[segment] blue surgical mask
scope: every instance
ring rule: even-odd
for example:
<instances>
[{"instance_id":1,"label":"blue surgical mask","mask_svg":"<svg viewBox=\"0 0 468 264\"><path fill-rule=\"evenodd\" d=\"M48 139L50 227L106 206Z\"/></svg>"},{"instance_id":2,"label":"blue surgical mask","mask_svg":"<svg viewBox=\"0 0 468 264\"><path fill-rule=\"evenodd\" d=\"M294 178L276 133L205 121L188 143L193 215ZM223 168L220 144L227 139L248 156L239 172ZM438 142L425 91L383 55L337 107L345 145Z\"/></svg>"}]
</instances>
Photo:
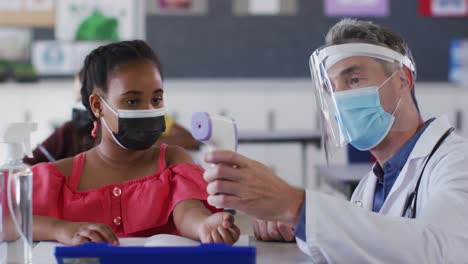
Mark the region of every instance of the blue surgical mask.
<instances>
[{"instance_id":1,"label":"blue surgical mask","mask_svg":"<svg viewBox=\"0 0 468 264\"><path fill-rule=\"evenodd\" d=\"M340 116L337 120L341 132L349 144L360 150L368 150L374 148L384 139L391 129L395 119L394 114L399 105L401 98L398 102L394 112L391 114L386 112L381 106L379 94L379 89L389 80L395 75L396 71L380 86L374 86L370 87L338 92L334 93L337 108Z\"/></svg>"}]
</instances>

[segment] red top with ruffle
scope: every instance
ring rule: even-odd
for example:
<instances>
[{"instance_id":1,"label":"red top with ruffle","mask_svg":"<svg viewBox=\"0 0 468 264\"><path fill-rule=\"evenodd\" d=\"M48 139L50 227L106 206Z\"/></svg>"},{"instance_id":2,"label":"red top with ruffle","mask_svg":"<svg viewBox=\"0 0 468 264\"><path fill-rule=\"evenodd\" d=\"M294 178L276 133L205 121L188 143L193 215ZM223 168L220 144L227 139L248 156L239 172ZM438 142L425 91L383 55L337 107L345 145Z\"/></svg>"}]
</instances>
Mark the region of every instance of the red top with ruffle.
<instances>
[{"instance_id":1,"label":"red top with ruffle","mask_svg":"<svg viewBox=\"0 0 468 264\"><path fill-rule=\"evenodd\" d=\"M158 160L158 172L145 177L116 184L107 185L96 189L81 191L77 190L85 160L85 152L81 153L74 157L72 175L68 178L52 163L40 163L33 167L33 211L34 215L46 216L76 222L93 222L106 224L112 227L118 237L146 237L161 233L168 234L178 234L173 221L172 214L175 207L179 202L190 199L202 200L211 212L218 211L207 205L206 200L208 195L206 191L206 183L203 179L203 169L195 164L178 164L167 167L165 156L167 145L162 144Z\"/></svg>"}]
</instances>

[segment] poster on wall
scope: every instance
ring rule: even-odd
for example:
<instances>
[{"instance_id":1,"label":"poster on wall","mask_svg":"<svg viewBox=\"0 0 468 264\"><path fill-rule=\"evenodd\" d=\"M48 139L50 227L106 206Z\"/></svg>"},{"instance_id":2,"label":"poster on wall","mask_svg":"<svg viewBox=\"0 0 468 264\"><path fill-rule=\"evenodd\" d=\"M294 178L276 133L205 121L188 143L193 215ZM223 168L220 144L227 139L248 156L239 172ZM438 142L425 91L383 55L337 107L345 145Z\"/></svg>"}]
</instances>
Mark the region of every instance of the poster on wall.
<instances>
[{"instance_id":1,"label":"poster on wall","mask_svg":"<svg viewBox=\"0 0 468 264\"><path fill-rule=\"evenodd\" d=\"M287 16L296 15L298 10L298 5L297 0L232 0L233 7L233 11L234 15L241 16L275 16L273 15Z\"/></svg>"},{"instance_id":2,"label":"poster on wall","mask_svg":"<svg viewBox=\"0 0 468 264\"><path fill-rule=\"evenodd\" d=\"M249 0L249 13L255 15L275 15L280 14L281 8L281 1L279 0Z\"/></svg>"},{"instance_id":3,"label":"poster on wall","mask_svg":"<svg viewBox=\"0 0 468 264\"><path fill-rule=\"evenodd\" d=\"M456 16L454 17L468 16L468 0L419 0L419 13L424 16L445 17Z\"/></svg>"},{"instance_id":4,"label":"poster on wall","mask_svg":"<svg viewBox=\"0 0 468 264\"><path fill-rule=\"evenodd\" d=\"M193 3L192 0L157 0L158 3L157 3L161 8L168 9L180 9L184 10L189 9L191 8Z\"/></svg>"},{"instance_id":5,"label":"poster on wall","mask_svg":"<svg viewBox=\"0 0 468 264\"><path fill-rule=\"evenodd\" d=\"M456 39L451 41L450 50L449 80L451 82L461 84L468 85L468 39Z\"/></svg>"},{"instance_id":6,"label":"poster on wall","mask_svg":"<svg viewBox=\"0 0 468 264\"><path fill-rule=\"evenodd\" d=\"M148 0L147 2L148 14L165 15L204 15L208 13L208 0Z\"/></svg>"},{"instance_id":7,"label":"poster on wall","mask_svg":"<svg viewBox=\"0 0 468 264\"><path fill-rule=\"evenodd\" d=\"M326 16L334 17L345 16L361 17L364 16L382 17L389 16L390 10L390 0L324 0L324 12Z\"/></svg>"},{"instance_id":8,"label":"poster on wall","mask_svg":"<svg viewBox=\"0 0 468 264\"><path fill-rule=\"evenodd\" d=\"M143 28L145 19L143 5L145 0L60 0L57 4L55 31L56 39L63 41L116 41L134 39L144 39L144 32Z\"/></svg>"},{"instance_id":9,"label":"poster on wall","mask_svg":"<svg viewBox=\"0 0 468 264\"><path fill-rule=\"evenodd\" d=\"M36 41L33 46L32 53L32 64L40 75L75 75L80 70L84 63L85 58L91 51L99 46L104 45L109 42L87 41L75 42L53 41Z\"/></svg>"},{"instance_id":10,"label":"poster on wall","mask_svg":"<svg viewBox=\"0 0 468 264\"><path fill-rule=\"evenodd\" d=\"M63 75L69 74L73 72L72 63L73 49L71 44L65 44L54 41L38 41L33 44L32 60L32 64L39 74L44 75Z\"/></svg>"},{"instance_id":11,"label":"poster on wall","mask_svg":"<svg viewBox=\"0 0 468 264\"><path fill-rule=\"evenodd\" d=\"M23 28L0 27L0 60L17 61L25 61L30 59L32 38L32 33L31 29Z\"/></svg>"}]
</instances>

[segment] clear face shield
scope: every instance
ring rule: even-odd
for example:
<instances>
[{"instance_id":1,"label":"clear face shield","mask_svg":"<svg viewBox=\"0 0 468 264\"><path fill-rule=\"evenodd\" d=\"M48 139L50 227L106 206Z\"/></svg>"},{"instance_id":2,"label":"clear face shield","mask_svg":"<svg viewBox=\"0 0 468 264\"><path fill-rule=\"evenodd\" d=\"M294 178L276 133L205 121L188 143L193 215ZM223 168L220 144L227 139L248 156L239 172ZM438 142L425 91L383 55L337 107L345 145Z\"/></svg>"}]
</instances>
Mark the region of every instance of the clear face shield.
<instances>
[{"instance_id":1,"label":"clear face shield","mask_svg":"<svg viewBox=\"0 0 468 264\"><path fill-rule=\"evenodd\" d=\"M414 77L415 69L412 61L406 56L385 47L373 44L361 43L348 43L323 47L316 50L310 57L310 67L315 86L316 99L320 110L320 116L322 139L322 145L325 149L327 160L340 149L349 143L360 150L369 150L375 147L393 130L401 130L405 128L395 126L395 113L401 102L401 98L395 88L401 85L402 67L406 67L412 71Z\"/></svg>"}]
</instances>

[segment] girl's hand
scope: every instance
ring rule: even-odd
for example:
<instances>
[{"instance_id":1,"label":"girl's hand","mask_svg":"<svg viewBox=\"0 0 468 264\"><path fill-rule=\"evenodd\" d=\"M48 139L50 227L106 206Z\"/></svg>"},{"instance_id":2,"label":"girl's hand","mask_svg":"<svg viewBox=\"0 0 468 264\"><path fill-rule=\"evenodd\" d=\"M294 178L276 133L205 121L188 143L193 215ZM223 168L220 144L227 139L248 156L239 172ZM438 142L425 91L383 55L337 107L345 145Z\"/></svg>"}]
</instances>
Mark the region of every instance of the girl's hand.
<instances>
[{"instance_id":1,"label":"girl's hand","mask_svg":"<svg viewBox=\"0 0 468 264\"><path fill-rule=\"evenodd\" d=\"M234 224L234 216L229 213L224 212L220 212L212 215L206 218L199 226L198 231L199 237L202 243L224 243L232 245L238 240L240 235L240 231L238 227Z\"/></svg>"},{"instance_id":2,"label":"girl's hand","mask_svg":"<svg viewBox=\"0 0 468 264\"><path fill-rule=\"evenodd\" d=\"M275 221L268 221L256 219L253 219L253 228L256 239L262 241L280 241L291 242L295 241L295 236L293 227L283 223Z\"/></svg>"},{"instance_id":3,"label":"girl's hand","mask_svg":"<svg viewBox=\"0 0 468 264\"><path fill-rule=\"evenodd\" d=\"M58 242L69 245L77 245L89 242L104 242L115 245L118 245L119 243L118 239L114 232L108 225L96 223L84 222L75 222L61 221L57 223L55 230L55 237Z\"/></svg>"}]
</instances>

